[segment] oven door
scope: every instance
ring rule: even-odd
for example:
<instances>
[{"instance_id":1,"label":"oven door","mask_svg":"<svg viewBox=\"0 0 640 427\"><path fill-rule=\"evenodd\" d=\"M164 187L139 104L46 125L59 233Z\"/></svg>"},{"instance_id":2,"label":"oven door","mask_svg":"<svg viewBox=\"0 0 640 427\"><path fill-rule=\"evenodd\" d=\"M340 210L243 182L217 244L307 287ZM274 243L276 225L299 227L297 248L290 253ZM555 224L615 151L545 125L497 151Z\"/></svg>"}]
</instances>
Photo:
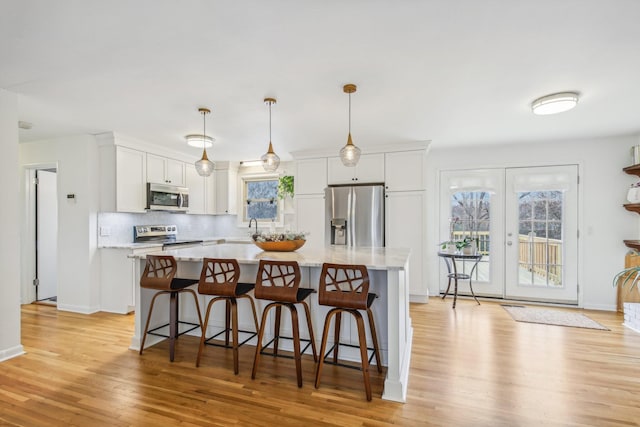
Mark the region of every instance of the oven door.
<instances>
[{"instance_id":1,"label":"oven door","mask_svg":"<svg viewBox=\"0 0 640 427\"><path fill-rule=\"evenodd\" d=\"M179 211L188 211L188 189L185 187L180 187L168 185L152 183L147 183L147 204L146 208L150 210Z\"/></svg>"}]
</instances>

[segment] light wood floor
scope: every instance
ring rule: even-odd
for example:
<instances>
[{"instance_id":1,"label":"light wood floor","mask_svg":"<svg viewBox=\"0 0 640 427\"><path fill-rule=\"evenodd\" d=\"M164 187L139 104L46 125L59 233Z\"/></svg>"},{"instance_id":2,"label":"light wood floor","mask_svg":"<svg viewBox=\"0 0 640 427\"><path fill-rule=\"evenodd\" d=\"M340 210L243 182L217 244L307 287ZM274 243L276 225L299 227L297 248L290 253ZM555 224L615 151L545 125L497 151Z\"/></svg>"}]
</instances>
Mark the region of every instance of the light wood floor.
<instances>
[{"instance_id":1,"label":"light wood floor","mask_svg":"<svg viewBox=\"0 0 640 427\"><path fill-rule=\"evenodd\" d=\"M373 426L390 425L497 426L640 426L640 335L621 326L622 317L616 313L588 311L584 313L612 330L602 331L514 322L498 304L483 301L481 307L469 300L459 300L456 310L451 309L451 299L432 298L429 304L411 306L414 334L408 402L401 404L380 400L383 377L375 373L373 379L374 401L365 401L360 372L327 365L320 390L313 387L313 361L304 359L304 387L298 390L292 360L264 358L256 380L250 380L253 347L241 347L240 375L233 376L231 351L207 346L200 369L195 367L198 340L186 336L180 337L175 363L168 362L167 347L163 342L140 355L127 349L133 328L133 317L102 313L87 315L62 312L44 305L22 306L22 341L28 354L0 363L0 425L45 426L57 425L96 426L314 425Z\"/></svg>"}]
</instances>

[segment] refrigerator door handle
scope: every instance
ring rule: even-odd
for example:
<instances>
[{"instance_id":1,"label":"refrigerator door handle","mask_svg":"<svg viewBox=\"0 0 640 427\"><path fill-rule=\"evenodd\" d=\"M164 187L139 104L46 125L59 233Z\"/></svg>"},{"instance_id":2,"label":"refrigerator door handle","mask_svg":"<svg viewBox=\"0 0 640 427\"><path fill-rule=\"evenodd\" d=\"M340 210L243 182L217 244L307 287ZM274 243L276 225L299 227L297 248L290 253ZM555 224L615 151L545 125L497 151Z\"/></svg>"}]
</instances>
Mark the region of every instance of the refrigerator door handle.
<instances>
[{"instance_id":1,"label":"refrigerator door handle","mask_svg":"<svg viewBox=\"0 0 640 427\"><path fill-rule=\"evenodd\" d=\"M356 206L357 200L355 188L351 187L349 194L350 201L349 210L349 214L351 223L349 227L350 233L350 241L349 245L353 247L357 245L356 238Z\"/></svg>"}]
</instances>

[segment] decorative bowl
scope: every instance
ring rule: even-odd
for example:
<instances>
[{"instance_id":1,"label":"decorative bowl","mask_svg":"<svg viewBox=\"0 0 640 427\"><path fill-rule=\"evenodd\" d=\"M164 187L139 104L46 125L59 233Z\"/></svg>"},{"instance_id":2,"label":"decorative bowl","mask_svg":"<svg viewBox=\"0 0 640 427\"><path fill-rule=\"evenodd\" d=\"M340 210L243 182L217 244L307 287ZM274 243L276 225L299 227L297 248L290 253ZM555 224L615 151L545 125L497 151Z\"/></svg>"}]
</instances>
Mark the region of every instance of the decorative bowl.
<instances>
[{"instance_id":1,"label":"decorative bowl","mask_svg":"<svg viewBox=\"0 0 640 427\"><path fill-rule=\"evenodd\" d=\"M300 239L296 240L269 241L253 241L253 243L261 249L265 251L289 252L297 250L305 244L307 240Z\"/></svg>"}]
</instances>

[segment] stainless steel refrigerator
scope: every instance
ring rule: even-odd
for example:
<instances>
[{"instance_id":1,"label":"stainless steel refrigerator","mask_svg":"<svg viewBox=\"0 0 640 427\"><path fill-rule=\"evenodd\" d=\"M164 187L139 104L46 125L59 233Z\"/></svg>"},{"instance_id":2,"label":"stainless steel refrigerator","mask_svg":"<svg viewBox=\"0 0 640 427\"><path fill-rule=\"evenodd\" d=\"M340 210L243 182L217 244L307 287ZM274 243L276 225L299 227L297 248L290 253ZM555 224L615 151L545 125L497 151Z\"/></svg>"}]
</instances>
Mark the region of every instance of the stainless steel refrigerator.
<instances>
[{"instance_id":1,"label":"stainless steel refrigerator","mask_svg":"<svg viewBox=\"0 0 640 427\"><path fill-rule=\"evenodd\" d=\"M326 213L325 240L327 245L342 245L364 247L385 247L384 226L384 185L359 185L357 186L330 186L325 191Z\"/></svg>"}]
</instances>

